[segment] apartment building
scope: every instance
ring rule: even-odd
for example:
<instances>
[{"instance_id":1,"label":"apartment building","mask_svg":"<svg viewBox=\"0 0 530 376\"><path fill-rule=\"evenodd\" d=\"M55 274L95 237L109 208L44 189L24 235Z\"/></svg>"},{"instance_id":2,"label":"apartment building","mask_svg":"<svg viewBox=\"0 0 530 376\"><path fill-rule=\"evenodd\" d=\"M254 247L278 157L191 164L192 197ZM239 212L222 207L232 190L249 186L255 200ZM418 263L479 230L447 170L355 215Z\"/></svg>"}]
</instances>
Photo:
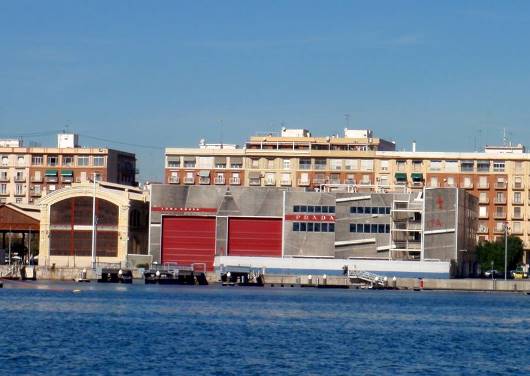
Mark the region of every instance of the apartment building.
<instances>
[{"instance_id":1,"label":"apartment building","mask_svg":"<svg viewBox=\"0 0 530 376\"><path fill-rule=\"evenodd\" d=\"M39 199L48 193L70 185L74 182L84 182L94 177L98 180L133 186L137 185L136 180L136 158L134 154L106 148L98 148L80 147L78 141L78 135L63 133L58 135L57 147L24 147L21 140L6 140L0 141L0 203L34 204Z\"/></svg>"},{"instance_id":2,"label":"apartment building","mask_svg":"<svg viewBox=\"0 0 530 376\"><path fill-rule=\"evenodd\" d=\"M282 129L280 135L251 136L243 148L202 147L189 149L173 148L166 149L165 173L166 183L184 185L235 185L282 187L300 187L309 190L332 190L346 186L351 191L414 191L429 187L457 187L465 189L479 199L479 209L478 240L494 240L503 235L506 223L510 232L524 240L525 248L530 249L530 156L522 145L486 146L483 152L417 152L414 144L411 152L396 151L395 143L374 137L371 131L345 129L343 136L313 137L308 130L296 130Z\"/></svg>"}]
</instances>

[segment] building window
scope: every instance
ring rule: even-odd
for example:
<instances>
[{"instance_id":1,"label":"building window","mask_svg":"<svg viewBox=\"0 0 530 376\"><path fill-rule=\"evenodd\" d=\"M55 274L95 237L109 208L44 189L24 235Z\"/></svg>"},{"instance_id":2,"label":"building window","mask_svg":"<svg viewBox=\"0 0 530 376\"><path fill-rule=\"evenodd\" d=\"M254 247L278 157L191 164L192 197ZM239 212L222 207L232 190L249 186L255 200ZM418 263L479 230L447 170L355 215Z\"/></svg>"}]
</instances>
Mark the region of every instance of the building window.
<instances>
[{"instance_id":1,"label":"building window","mask_svg":"<svg viewBox=\"0 0 530 376\"><path fill-rule=\"evenodd\" d=\"M480 172L489 172L490 168L490 161L486 161L480 160L481 161L477 161L477 171Z\"/></svg>"},{"instance_id":2,"label":"building window","mask_svg":"<svg viewBox=\"0 0 530 376\"><path fill-rule=\"evenodd\" d=\"M62 159L62 166L72 166L73 164L73 156L63 156Z\"/></svg>"},{"instance_id":3,"label":"building window","mask_svg":"<svg viewBox=\"0 0 530 376\"><path fill-rule=\"evenodd\" d=\"M344 162L345 171L346 170L358 170L358 160L352 159L346 159Z\"/></svg>"},{"instance_id":4,"label":"building window","mask_svg":"<svg viewBox=\"0 0 530 376\"><path fill-rule=\"evenodd\" d=\"M16 184L15 187L15 194L18 195L23 195L24 193L23 184Z\"/></svg>"},{"instance_id":5,"label":"building window","mask_svg":"<svg viewBox=\"0 0 530 376\"><path fill-rule=\"evenodd\" d=\"M315 158L315 170L325 170L327 167L327 163L326 159L322 158Z\"/></svg>"},{"instance_id":6,"label":"building window","mask_svg":"<svg viewBox=\"0 0 530 376\"><path fill-rule=\"evenodd\" d=\"M2 157L1 155L1 165L4 166L8 166L9 159L8 156L3 155Z\"/></svg>"},{"instance_id":7,"label":"building window","mask_svg":"<svg viewBox=\"0 0 530 376\"><path fill-rule=\"evenodd\" d=\"M7 184L3 183L0 183L0 194L5 195L7 194Z\"/></svg>"},{"instance_id":8,"label":"building window","mask_svg":"<svg viewBox=\"0 0 530 376\"><path fill-rule=\"evenodd\" d=\"M504 172L505 170L505 161L494 161L493 164L493 171L496 172Z\"/></svg>"},{"instance_id":9,"label":"building window","mask_svg":"<svg viewBox=\"0 0 530 376\"><path fill-rule=\"evenodd\" d=\"M39 156L32 156L32 165L37 166L39 166L43 164L43 158L40 154Z\"/></svg>"},{"instance_id":10,"label":"building window","mask_svg":"<svg viewBox=\"0 0 530 376\"><path fill-rule=\"evenodd\" d=\"M17 156L17 166L21 167L25 166L25 157L23 156Z\"/></svg>"},{"instance_id":11,"label":"building window","mask_svg":"<svg viewBox=\"0 0 530 376\"><path fill-rule=\"evenodd\" d=\"M514 207L513 210L513 218L518 219L522 219L523 217L522 207Z\"/></svg>"},{"instance_id":12,"label":"building window","mask_svg":"<svg viewBox=\"0 0 530 376\"><path fill-rule=\"evenodd\" d=\"M373 171L373 160L366 159L362 159L360 164L361 166L361 170L364 171Z\"/></svg>"},{"instance_id":13,"label":"building window","mask_svg":"<svg viewBox=\"0 0 530 376\"><path fill-rule=\"evenodd\" d=\"M461 172L473 172L474 170L474 161L462 161L461 164Z\"/></svg>"},{"instance_id":14,"label":"building window","mask_svg":"<svg viewBox=\"0 0 530 376\"><path fill-rule=\"evenodd\" d=\"M259 159L257 158L252 158L251 161L251 168L259 168Z\"/></svg>"},{"instance_id":15,"label":"building window","mask_svg":"<svg viewBox=\"0 0 530 376\"><path fill-rule=\"evenodd\" d=\"M25 181L24 172L25 171L16 171L15 181Z\"/></svg>"},{"instance_id":16,"label":"building window","mask_svg":"<svg viewBox=\"0 0 530 376\"><path fill-rule=\"evenodd\" d=\"M455 187L455 180L453 176L448 176L446 179L446 183L447 187Z\"/></svg>"},{"instance_id":17,"label":"building window","mask_svg":"<svg viewBox=\"0 0 530 376\"><path fill-rule=\"evenodd\" d=\"M439 185L438 181L438 177L432 176L430 179L430 187L438 187Z\"/></svg>"},{"instance_id":18,"label":"building window","mask_svg":"<svg viewBox=\"0 0 530 376\"><path fill-rule=\"evenodd\" d=\"M296 213L329 213L334 214L335 212L335 206L328 206L316 205L318 206L310 205L294 205L293 208L293 212Z\"/></svg>"},{"instance_id":19,"label":"building window","mask_svg":"<svg viewBox=\"0 0 530 376\"><path fill-rule=\"evenodd\" d=\"M353 214L372 214L385 215L389 215L391 211L391 207L377 207L373 206L365 207L357 207L353 206L355 207L350 207L350 213Z\"/></svg>"},{"instance_id":20,"label":"building window","mask_svg":"<svg viewBox=\"0 0 530 376\"><path fill-rule=\"evenodd\" d=\"M81 166L81 167L90 165L89 164L89 156L78 156L77 159L77 166Z\"/></svg>"},{"instance_id":21,"label":"building window","mask_svg":"<svg viewBox=\"0 0 530 376\"><path fill-rule=\"evenodd\" d=\"M445 171L448 172L458 172L458 161L448 160L449 161L445 161Z\"/></svg>"},{"instance_id":22,"label":"building window","mask_svg":"<svg viewBox=\"0 0 530 376\"><path fill-rule=\"evenodd\" d=\"M311 169L311 159L309 158L300 158L299 163L299 169L302 170L307 170Z\"/></svg>"},{"instance_id":23,"label":"building window","mask_svg":"<svg viewBox=\"0 0 530 376\"><path fill-rule=\"evenodd\" d=\"M342 160L340 159L330 159L330 166L331 170L341 170L342 168Z\"/></svg>"},{"instance_id":24,"label":"building window","mask_svg":"<svg viewBox=\"0 0 530 376\"><path fill-rule=\"evenodd\" d=\"M168 168L180 168L180 158L176 159L168 159Z\"/></svg>"},{"instance_id":25,"label":"building window","mask_svg":"<svg viewBox=\"0 0 530 376\"><path fill-rule=\"evenodd\" d=\"M422 170L422 161L420 160L416 160L412 161L412 167L414 172L421 172Z\"/></svg>"},{"instance_id":26,"label":"building window","mask_svg":"<svg viewBox=\"0 0 530 376\"><path fill-rule=\"evenodd\" d=\"M289 170L291 167L291 160L289 159L283 159L282 164L283 169L285 170Z\"/></svg>"},{"instance_id":27,"label":"building window","mask_svg":"<svg viewBox=\"0 0 530 376\"><path fill-rule=\"evenodd\" d=\"M388 171L388 168L389 164L388 160L381 160L380 163L380 170L383 171Z\"/></svg>"},{"instance_id":28,"label":"building window","mask_svg":"<svg viewBox=\"0 0 530 376\"><path fill-rule=\"evenodd\" d=\"M58 157L56 156L48 156L47 161L48 166L57 166L58 164Z\"/></svg>"},{"instance_id":29,"label":"building window","mask_svg":"<svg viewBox=\"0 0 530 376\"><path fill-rule=\"evenodd\" d=\"M390 233L390 224L350 224L350 232L355 233L380 233L378 234L386 233Z\"/></svg>"},{"instance_id":30,"label":"building window","mask_svg":"<svg viewBox=\"0 0 530 376\"><path fill-rule=\"evenodd\" d=\"M522 192L514 192L513 195L513 203L516 204L522 204L523 202L522 196Z\"/></svg>"},{"instance_id":31,"label":"building window","mask_svg":"<svg viewBox=\"0 0 530 376\"><path fill-rule=\"evenodd\" d=\"M93 159L93 165L99 167L104 166L105 164L105 157L103 156L94 156Z\"/></svg>"},{"instance_id":32,"label":"building window","mask_svg":"<svg viewBox=\"0 0 530 376\"><path fill-rule=\"evenodd\" d=\"M429 171L441 171L441 161L439 160L432 160L434 161L430 161Z\"/></svg>"}]
</instances>

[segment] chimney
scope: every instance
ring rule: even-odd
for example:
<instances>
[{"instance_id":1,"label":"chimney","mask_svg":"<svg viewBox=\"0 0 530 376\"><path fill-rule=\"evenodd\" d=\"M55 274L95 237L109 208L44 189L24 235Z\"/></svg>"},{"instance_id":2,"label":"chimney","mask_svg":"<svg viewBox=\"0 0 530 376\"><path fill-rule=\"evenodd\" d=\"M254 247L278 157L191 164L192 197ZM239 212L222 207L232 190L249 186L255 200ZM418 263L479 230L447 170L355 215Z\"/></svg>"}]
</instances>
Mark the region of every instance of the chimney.
<instances>
[{"instance_id":1,"label":"chimney","mask_svg":"<svg viewBox=\"0 0 530 376\"><path fill-rule=\"evenodd\" d=\"M414 152L415 154L416 150L416 142L417 141L413 140L412 145L412 152Z\"/></svg>"}]
</instances>

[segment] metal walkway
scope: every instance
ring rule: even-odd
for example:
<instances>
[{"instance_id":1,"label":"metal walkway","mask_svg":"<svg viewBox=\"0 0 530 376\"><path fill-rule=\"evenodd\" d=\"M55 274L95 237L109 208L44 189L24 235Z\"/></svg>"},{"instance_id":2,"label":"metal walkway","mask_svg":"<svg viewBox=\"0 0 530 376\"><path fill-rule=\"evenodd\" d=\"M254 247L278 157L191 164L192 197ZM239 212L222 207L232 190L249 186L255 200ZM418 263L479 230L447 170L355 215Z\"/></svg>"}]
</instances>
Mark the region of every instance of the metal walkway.
<instances>
[{"instance_id":1,"label":"metal walkway","mask_svg":"<svg viewBox=\"0 0 530 376\"><path fill-rule=\"evenodd\" d=\"M383 287L384 285L384 277L370 272L359 270L353 269L355 270L348 270L348 278L351 280L360 280L368 283L372 285L373 286Z\"/></svg>"}]
</instances>

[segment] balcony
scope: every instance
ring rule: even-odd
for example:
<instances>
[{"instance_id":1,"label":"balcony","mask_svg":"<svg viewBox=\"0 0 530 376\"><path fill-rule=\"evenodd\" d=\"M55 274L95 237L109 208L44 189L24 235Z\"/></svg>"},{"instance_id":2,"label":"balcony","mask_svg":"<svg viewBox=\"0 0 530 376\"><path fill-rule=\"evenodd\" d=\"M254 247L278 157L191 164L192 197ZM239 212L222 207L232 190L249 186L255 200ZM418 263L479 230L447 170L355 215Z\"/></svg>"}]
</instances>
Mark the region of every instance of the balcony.
<instances>
[{"instance_id":1,"label":"balcony","mask_svg":"<svg viewBox=\"0 0 530 376\"><path fill-rule=\"evenodd\" d=\"M226 181L224 176L216 176L214 180L214 184L219 185L223 185L227 182Z\"/></svg>"},{"instance_id":2,"label":"balcony","mask_svg":"<svg viewBox=\"0 0 530 376\"><path fill-rule=\"evenodd\" d=\"M184 180L184 184L194 184L195 182L195 181L194 177L185 177Z\"/></svg>"},{"instance_id":3,"label":"balcony","mask_svg":"<svg viewBox=\"0 0 530 376\"><path fill-rule=\"evenodd\" d=\"M259 178L250 178L249 181L249 185L252 186L260 186L261 184L261 179Z\"/></svg>"},{"instance_id":4,"label":"balcony","mask_svg":"<svg viewBox=\"0 0 530 376\"><path fill-rule=\"evenodd\" d=\"M494 233L499 234L504 234L505 230L504 231L504 226L500 226L496 225L494 229Z\"/></svg>"},{"instance_id":5,"label":"balcony","mask_svg":"<svg viewBox=\"0 0 530 376\"><path fill-rule=\"evenodd\" d=\"M73 176L63 176L61 179L62 183L69 184L71 184L74 180Z\"/></svg>"},{"instance_id":6,"label":"balcony","mask_svg":"<svg viewBox=\"0 0 530 376\"><path fill-rule=\"evenodd\" d=\"M20 183L26 182L26 177L24 176L15 176L14 181Z\"/></svg>"},{"instance_id":7,"label":"balcony","mask_svg":"<svg viewBox=\"0 0 530 376\"><path fill-rule=\"evenodd\" d=\"M313 179L313 184L316 185L324 184L326 183L326 179L324 178L317 178Z\"/></svg>"},{"instance_id":8,"label":"balcony","mask_svg":"<svg viewBox=\"0 0 530 376\"><path fill-rule=\"evenodd\" d=\"M477 233L480 234L486 234L490 231L489 230L487 225L480 224L478 227Z\"/></svg>"},{"instance_id":9,"label":"balcony","mask_svg":"<svg viewBox=\"0 0 530 376\"><path fill-rule=\"evenodd\" d=\"M480 190L488 189L490 188L490 184L488 182L484 183L479 182L477 185L477 188Z\"/></svg>"},{"instance_id":10,"label":"balcony","mask_svg":"<svg viewBox=\"0 0 530 376\"><path fill-rule=\"evenodd\" d=\"M22 191L15 192L15 194L14 195L18 197L23 196L27 195L26 194L26 191L22 190Z\"/></svg>"},{"instance_id":11,"label":"balcony","mask_svg":"<svg viewBox=\"0 0 530 376\"><path fill-rule=\"evenodd\" d=\"M204 185L209 185L210 183L210 178L208 177L200 177L199 180L199 184Z\"/></svg>"},{"instance_id":12,"label":"balcony","mask_svg":"<svg viewBox=\"0 0 530 376\"><path fill-rule=\"evenodd\" d=\"M495 197L494 200L494 204L496 204L505 205L506 203L507 202L505 197Z\"/></svg>"},{"instance_id":13,"label":"balcony","mask_svg":"<svg viewBox=\"0 0 530 376\"><path fill-rule=\"evenodd\" d=\"M506 190L507 188L507 183L505 182L500 182L499 181L495 182L495 186L494 184L495 189L500 190Z\"/></svg>"},{"instance_id":14,"label":"balcony","mask_svg":"<svg viewBox=\"0 0 530 376\"><path fill-rule=\"evenodd\" d=\"M168 179L168 183L173 184L179 184L180 180L179 176L170 176Z\"/></svg>"},{"instance_id":15,"label":"balcony","mask_svg":"<svg viewBox=\"0 0 530 376\"><path fill-rule=\"evenodd\" d=\"M231 177L230 180L230 184L233 185L240 185L241 183L240 178L238 177Z\"/></svg>"},{"instance_id":16,"label":"balcony","mask_svg":"<svg viewBox=\"0 0 530 376\"><path fill-rule=\"evenodd\" d=\"M11 194L7 191L0 191L0 196L8 196Z\"/></svg>"},{"instance_id":17,"label":"balcony","mask_svg":"<svg viewBox=\"0 0 530 376\"><path fill-rule=\"evenodd\" d=\"M524 205L524 202L522 198L513 198L512 203L512 205Z\"/></svg>"},{"instance_id":18,"label":"balcony","mask_svg":"<svg viewBox=\"0 0 530 376\"><path fill-rule=\"evenodd\" d=\"M461 183L460 187L464 189L473 189L473 183Z\"/></svg>"},{"instance_id":19,"label":"balcony","mask_svg":"<svg viewBox=\"0 0 530 376\"><path fill-rule=\"evenodd\" d=\"M482 219L487 219L489 218L489 214L487 210L485 213L479 213L479 218Z\"/></svg>"},{"instance_id":20,"label":"balcony","mask_svg":"<svg viewBox=\"0 0 530 376\"><path fill-rule=\"evenodd\" d=\"M9 178L6 174L5 176L0 176L0 182L9 182L10 179Z\"/></svg>"},{"instance_id":21,"label":"balcony","mask_svg":"<svg viewBox=\"0 0 530 376\"><path fill-rule=\"evenodd\" d=\"M490 200L489 197L479 197L479 204L489 204Z\"/></svg>"},{"instance_id":22,"label":"balcony","mask_svg":"<svg viewBox=\"0 0 530 376\"><path fill-rule=\"evenodd\" d=\"M315 164L314 169L317 170L327 170L327 165L317 164Z\"/></svg>"},{"instance_id":23,"label":"balcony","mask_svg":"<svg viewBox=\"0 0 530 376\"><path fill-rule=\"evenodd\" d=\"M30 195L32 196L30 197L41 197L42 195L42 191L32 191Z\"/></svg>"},{"instance_id":24,"label":"balcony","mask_svg":"<svg viewBox=\"0 0 530 376\"><path fill-rule=\"evenodd\" d=\"M298 186L308 186L310 185L310 181L307 179L299 179L298 182Z\"/></svg>"},{"instance_id":25,"label":"balcony","mask_svg":"<svg viewBox=\"0 0 530 376\"><path fill-rule=\"evenodd\" d=\"M494 216L495 219L506 219L506 212L504 211L495 211Z\"/></svg>"},{"instance_id":26,"label":"balcony","mask_svg":"<svg viewBox=\"0 0 530 376\"><path fill-rule=\"evenodd\" d=\"M51 183L57 183L58 181L58 177L54 176L47 176L46 178L46 182Z\"/></svg>"},{"instance_id":27,"label":"balcony","mask_svg":"<svg viewBox=\"0 0 530 376\"><path fill-rule=\"evenodd\" d=\"M522 212L516 213L514 212L512 215L512 219L518 220L522 220L524 217L524 216Z\"/></svg>"},{"instance_id":28,"label":"balcony","mask_svg":"<svg viewBox=\"0 0 530 376\"><path fill-rule=\"evenodd\" d=\"M31 180L31 182L35 183L39 183L43 181L43 178L40 176L32 176L30 180Z\"/></svg>"},{"instance_id":29,"label":"balcony","mask_svg":"<svg viewBox=\"0 0 530 376\"><path fill-rule=\"evenodd\" d=\"M513 190L524 190L524 184L521 182L513 182L512 187Z\"/></svg>"},{"instance_id":30,"label":"balcony","mask_svg":"<svg viewBox=\"0 0 530 376\"><path fill-rule=\"evenodd\" d=\"M291 179L281 179L280 184L283 186L291 186L292 184Z\"/></svg>"}]
</instances>

